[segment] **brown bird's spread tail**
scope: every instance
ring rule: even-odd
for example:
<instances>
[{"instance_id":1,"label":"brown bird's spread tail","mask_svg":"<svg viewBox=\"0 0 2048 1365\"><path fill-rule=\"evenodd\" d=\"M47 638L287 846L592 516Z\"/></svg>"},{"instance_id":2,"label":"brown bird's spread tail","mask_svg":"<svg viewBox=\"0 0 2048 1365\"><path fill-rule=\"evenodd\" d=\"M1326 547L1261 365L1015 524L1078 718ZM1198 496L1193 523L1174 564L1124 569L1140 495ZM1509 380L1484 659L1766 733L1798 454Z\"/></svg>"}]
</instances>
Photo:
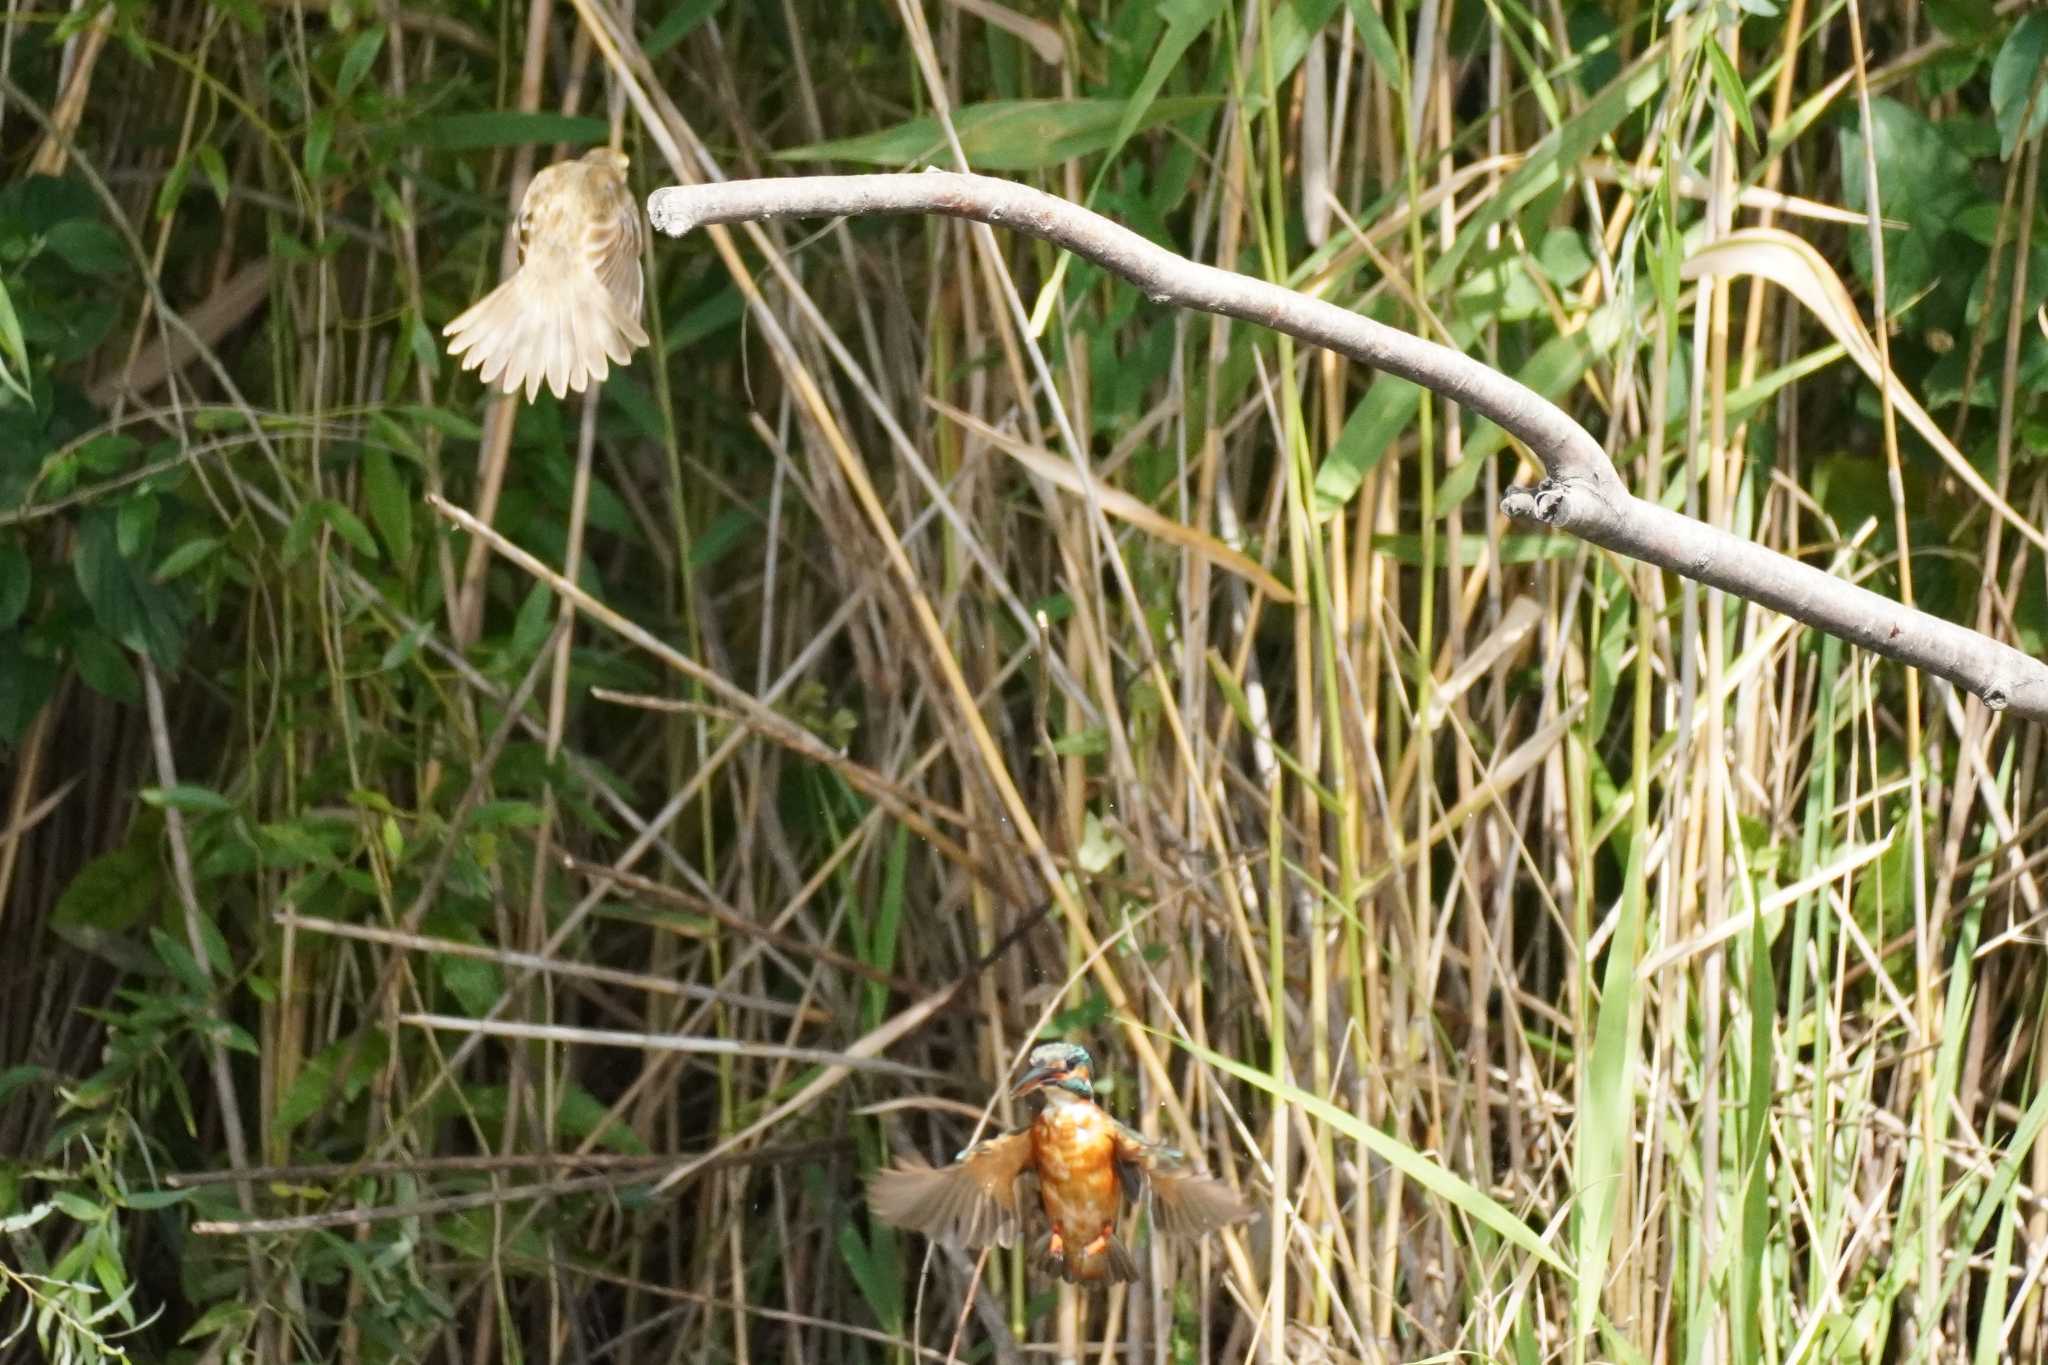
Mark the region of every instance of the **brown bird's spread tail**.
<instances>
[{"instance_id":1,"label":"brown bird's spread tail","mask_svg":"<svg viewBox=\"0 0 2048 1365\"><path fill-rule=\"evenodd\" d=\"M451 352L487 386L535 399L543 382L558 399L607 378L610 363L629 364L634 349L650 340L641 323L642 291L640 207L625 183L626 156L600 148L577 161L554 164L535 175L522 201L519 226L522 265L510 278L443 328Z\"/></svg>"},{"instance_id":2,"label":"brown bird's spread tail","mask_svg":"<svg viewBox=\"0 0 2048 1365\"><path fill-rule=\"evenodd\" d=\"M451 354L461 358L463 370L478 369L481 382L509 394L523 390L531 402L544 382L557 398L608 377L609 362L627 365L635 348L649 342L637 318L620 315L607 294L590 283L559 275L542 276L527 265L446 327Z\"/></svg>"}]
</instances>

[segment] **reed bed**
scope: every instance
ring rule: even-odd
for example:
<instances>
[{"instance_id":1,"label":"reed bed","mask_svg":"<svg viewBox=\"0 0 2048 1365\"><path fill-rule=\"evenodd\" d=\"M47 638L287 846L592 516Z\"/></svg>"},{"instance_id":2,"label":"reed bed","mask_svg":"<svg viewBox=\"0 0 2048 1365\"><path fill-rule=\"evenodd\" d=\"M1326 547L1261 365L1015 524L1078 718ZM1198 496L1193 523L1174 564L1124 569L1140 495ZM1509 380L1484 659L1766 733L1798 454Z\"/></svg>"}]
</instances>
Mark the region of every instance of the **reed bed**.
<instances>
[{"instance_id":1,"label":"reed bed","mask_svg":"<svg viewBox=\"0 0 2048 1365\"><path fill-rule=\"evenodd\" d=\"M2048 402L2040 175L2048 17L2010 4L1103 0L350 2L9 6L0 51L0 730L9 760L0 881L0 1361L1795 1361L2041 1360L2048 1223L2039 873L2041 734L1774 615L1498 516L1499 493L1535 469L1500 433L1414 388L1242 325L1174 311L1022 237L928 219L785 224L652 243L646 351L587 402L488 397L441 354L436 332L509 265L511 205L534 167L615 137L642 193L706 164L731 177L963 163L1070 196L1188 255L1315 293L1482 357L1572 410L1644 494L2039 653ZM931 1247L868 1218L864 1174L1025 1119L1004 1093L1024 1049L1054 1036L1093 1050L1109 1108L1242 1185L1261 1218L1190 1247L1138 1237L1141 1280L1103 1293L1053 1287L1016 1251ZM1928 418L1917 426L1852 362L1860 339Z\"/></svg>"}]
</instances>

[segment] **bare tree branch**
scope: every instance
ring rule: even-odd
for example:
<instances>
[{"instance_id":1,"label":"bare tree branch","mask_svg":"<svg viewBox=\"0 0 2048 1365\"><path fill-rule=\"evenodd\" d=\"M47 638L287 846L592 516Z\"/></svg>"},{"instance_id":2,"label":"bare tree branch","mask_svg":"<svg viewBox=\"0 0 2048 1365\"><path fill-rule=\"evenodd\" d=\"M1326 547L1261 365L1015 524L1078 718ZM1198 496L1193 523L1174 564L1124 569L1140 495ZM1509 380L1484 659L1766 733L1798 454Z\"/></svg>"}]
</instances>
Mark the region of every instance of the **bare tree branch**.
<instances>
[{"instance_id":1,"label":"bare tree branch","mask_svg":"<svg viewBox=\"0 0 2048 1365\"><path fill-rule=\"evenodd\" d=\"M1493 421L1528 446L1548 475L1538 486L1509 489L1500 504L1507 515L1545 523L1617 552L1772 608L1864 648L1947 679L1991 706L2037 720L2048 719L2048 665L1986 635L1899 604L1800 561L1631 495L1601 445L1568 414L1522 384L1449 347L1418 338L1330 303L1251 277L1188 260L1085 208L1023 185L983 176L929 170L923 173L776 178L672 187L654 191L647 204L654 227L675 237L699 226L795 217L936 214L1007 227L1064 248L1128 280L1156 303L1181 305L1266 326L1419 384Z\"/></svg>"}]
</instances>

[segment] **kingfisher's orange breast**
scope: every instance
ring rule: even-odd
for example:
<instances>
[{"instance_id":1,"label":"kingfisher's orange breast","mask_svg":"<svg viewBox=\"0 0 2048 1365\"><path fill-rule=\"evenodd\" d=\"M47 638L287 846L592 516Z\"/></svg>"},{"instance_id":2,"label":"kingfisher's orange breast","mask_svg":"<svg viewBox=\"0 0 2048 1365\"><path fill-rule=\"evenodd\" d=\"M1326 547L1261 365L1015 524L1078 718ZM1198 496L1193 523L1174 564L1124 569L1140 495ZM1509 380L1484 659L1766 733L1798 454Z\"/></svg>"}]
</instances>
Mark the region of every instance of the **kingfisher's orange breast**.
<instances>
[{"instance_id":1,"label":"kingfisher's orange breast","mask_svg":"<svg viewBox=\"0 0 2048 1365\"><path fill-rule=\"evenodd\" d=\"M1092 1104L1048 1105L1033 1124L1034 1150L1042 1203L1049 1222L1070 1245L1086 1245L1105 1231L1113 1231L1120 1191L1114 1165L1116 1134L1108 1115Z\"/></svg>"}]
</instances>

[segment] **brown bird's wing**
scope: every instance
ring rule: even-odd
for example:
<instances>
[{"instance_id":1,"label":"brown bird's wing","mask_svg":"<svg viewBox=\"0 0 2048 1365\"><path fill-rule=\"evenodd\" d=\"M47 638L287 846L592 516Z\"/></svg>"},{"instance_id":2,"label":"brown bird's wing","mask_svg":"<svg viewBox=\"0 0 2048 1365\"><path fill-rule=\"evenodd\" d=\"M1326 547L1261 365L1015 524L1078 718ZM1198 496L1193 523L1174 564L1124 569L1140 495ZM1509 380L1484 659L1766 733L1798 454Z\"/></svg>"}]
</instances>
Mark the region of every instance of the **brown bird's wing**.
<instances>
[{"instance_id":1,"label":"brown bird's wing","mask_svg":"<svg viewBox=\"0 0 2048 1365\"><path fill-rule=\"evenodd\" d=\"M1023 1207L1017 1185L1032 1161L1033 1141L1028 1129L975 1144L947 1167L935 1168L917 1162L878 1171L870 1180L867 1197L871 1211L884 1222L916 1230L933 1238L966 1247L1013 1246L1019 1234Z\"/></svg>"},{"instance_id":2,"label":"brown bird's wing","mask_svg":"<svg viewBox=\"0 0 2048 1365\"><path fill-rule=\"evenodd\" d=\"M1117 1123L1117 1169L1127 1195L1136 1203L1142 1191L1149 1193L1153 1226L1161 1235L1193 1238L1251 1218L1255 1210L1224 1182L1202 1173L1177 1149L1151 1141L1125 1125Z\"/></svg>"},{"instance_id":3,"label":"brown bird's wing","mask_svg":"<svg viewBox=\"0 0 2048 1365\"><path fill-rule=\"evenodd\" d=\"M585 247L597 275L619 312L619 330L633 347L649 343L641 322L643 314L642 210L621 176L611 176L607 186L610 212L593 217L585 232Z\"/></svg>"},{"instance_id":4,"label":"brown bird's wing","mask_svg":"<svg viewBox=\"0 0 2048 1365\"><path fill-rule=\"evenodd\" d=\"M615 334L604 338L618 364L629 363L632 349L649 343L643 327L643 212L626 179L627 159L619 153L601 147L587 154L579 163L565 163L569 172L581 176L581 202L587 207L576 226L574 240L561 265L573 273L586 269L595 277L614 307L610 321ZM522 219L522 243L527 227Z\"/></svg>"}]
</instances>

